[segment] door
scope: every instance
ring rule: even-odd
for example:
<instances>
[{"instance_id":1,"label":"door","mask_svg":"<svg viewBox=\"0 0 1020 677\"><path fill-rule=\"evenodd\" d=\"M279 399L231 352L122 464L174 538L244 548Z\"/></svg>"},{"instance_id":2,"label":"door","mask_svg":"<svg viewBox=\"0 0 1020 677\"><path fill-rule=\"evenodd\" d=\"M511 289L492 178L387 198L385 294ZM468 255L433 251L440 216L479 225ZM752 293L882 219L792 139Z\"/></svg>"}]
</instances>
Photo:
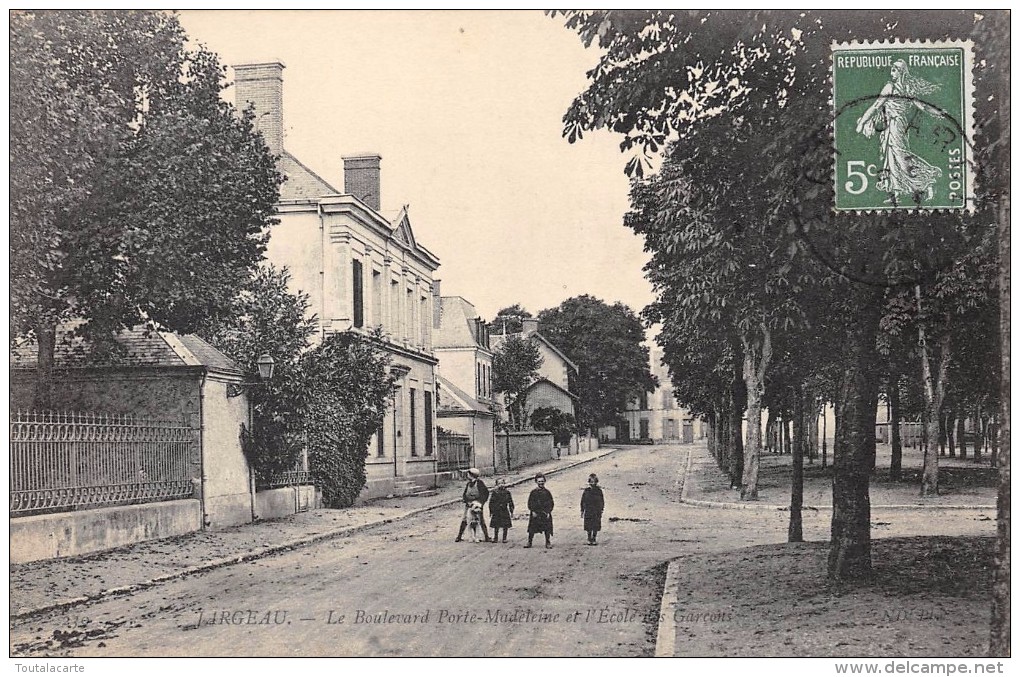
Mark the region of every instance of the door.
<instances>
[{"instance_id":1,"label":"door","mask_svg":"<svg viewBox=\"0 0 1020 677\"><path fill-rule=\"evenodd\" d=\"M684 421L683 426L683 443L693 443L694 439L694 432L693 421Z\"/></svg>"}]
</instances>

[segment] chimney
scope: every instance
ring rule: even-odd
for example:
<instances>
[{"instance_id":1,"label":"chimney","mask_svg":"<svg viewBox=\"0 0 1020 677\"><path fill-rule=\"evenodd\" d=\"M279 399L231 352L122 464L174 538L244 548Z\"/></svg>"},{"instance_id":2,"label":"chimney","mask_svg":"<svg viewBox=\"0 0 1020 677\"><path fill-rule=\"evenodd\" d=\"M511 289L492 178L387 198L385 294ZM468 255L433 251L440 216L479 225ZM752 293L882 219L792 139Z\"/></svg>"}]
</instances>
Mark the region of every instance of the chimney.
<instances>
[{"instance_id":1,"label":"chimney","mask_svg":"<svg viewBox=\"0 0 1020 677\"><path fill-rule=\"evenodd\" d=\"M271 153L279 156L283 151L283 125L282 116L283 92L282 71L285 66L281 61L264 63L244 64L233 66L235 73L235 101L237 108L242 109L253 103L255 116L254 122L256 129L262 133Z\"/></svg>"},{"instance_id":2,"label":"chimney","mask_svg":"<svg viewBox=\"0 0 1020 677\"><path fill-rule=\"evenodd\" d=\"M538 319L534 318L522 318L522 335L529 335L537 332L539 323Z\"/></svg>"},{"instance_id":3,"label":"chimney","mask_svg":"<svg viewBox=\"0 0 1020 677\"><path fill-rule=\"evenodd\" d=\"M441 280L435 278L432 283L433 295L433 326L436 330L441 327L442 308L441 285Z\"/></svg>"},{"instance_id":4,"label":"chimney","mask_svg":"<svg viewBox=\"0 0 1020 677\"><path fill-rule=\"evenodd\" d=\"M358 198L375 211L379 212L381 204L380 170L381 156L374 154L364 154L366 155L343 156L344 168L344 192Z\"/></svg>"}]
</instances>

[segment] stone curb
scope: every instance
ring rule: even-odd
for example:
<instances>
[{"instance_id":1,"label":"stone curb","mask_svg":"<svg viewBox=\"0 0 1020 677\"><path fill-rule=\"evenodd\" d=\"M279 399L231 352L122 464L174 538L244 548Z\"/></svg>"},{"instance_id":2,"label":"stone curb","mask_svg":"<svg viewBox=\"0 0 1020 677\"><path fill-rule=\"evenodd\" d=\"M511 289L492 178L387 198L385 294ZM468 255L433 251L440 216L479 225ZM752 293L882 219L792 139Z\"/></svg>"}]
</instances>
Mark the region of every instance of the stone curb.
<instances>
[{"instance_id":1,"label":"stone curb","mask_svg":"<svg viewBox=\"0 0 1020 677\"><path fill-rule=\"evenodd\" d=\"M461 503L462 499L457 498L410 510L401 514L355 526L343 528L297 539L284 543L211 560L142 582L103 590L95 594L60 601L10 614L10 620L21 620L44 613L65 609L106 598L133 593L188 576L224 567L251 561L328 540L356 534L362 531L413 517L427 512ZM592 457L542 472L549 476L604 458L621 449L608 447L605 452ZM506 484L515 486L532 481L533 477L529 476Z\"/></svg>"},{"instance_id":2,"label":"stone curb","mask_svg":"<svg viewBox=\"0 0 1020 677\"><path fill-rule=\"evenodd\" d=\"M674 559L668 565L661 601L655 648L655 658L671 658L675 656L676 625L675 612L678 605L679 569L679 561Z\"/></svg>"},{"instance_id":3,"label":"stone curb","mask_svg":"<svg viewBox=\"0 0 1020 677\"><path fill-rule=\"evenodd\" d=\"M695 507L754 510L765 510L790 511L790 506L752 502L732 502L708 501L697 499L689 499L685 497L688 475L692 465L693 449L688 449L688 455L683 474L678 483L680 487L680 502ZM945 510L996 510L996 505L928 505L906 504L892 504L890 505L872 505L871 510L891 510L895 511L906 510L932 510L936 509ZM832 505L820 506L812 506L804 505L802 510L827 511L832 511Z\"/></svg>"}]
</instances>

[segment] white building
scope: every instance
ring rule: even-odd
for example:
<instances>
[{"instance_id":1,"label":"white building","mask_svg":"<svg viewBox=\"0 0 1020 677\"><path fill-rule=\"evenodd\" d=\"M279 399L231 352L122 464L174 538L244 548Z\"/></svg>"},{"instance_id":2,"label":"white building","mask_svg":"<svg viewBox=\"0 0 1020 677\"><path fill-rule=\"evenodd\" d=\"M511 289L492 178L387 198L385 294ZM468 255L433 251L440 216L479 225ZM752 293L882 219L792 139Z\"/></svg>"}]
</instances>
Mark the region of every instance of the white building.
<instances>
[{"instance_id":1,"label":"white building","mask_svg":"<svg viewBox=\"0 0 1020 677\"><path fill-rule=\"evenodd\" d=\"M285 150L283 142L283 64L276 62L234 66L237 106L254 105L256 121L287 180L283 183L277 211L280 223L273 228L267 256L276 266L290 269L292 289L309 294L310 312L319 318L319 339L332 333L350 331L365 333L380 327L394 369L400 376L383 428L374 436L368 453L365 498L413 490L414 486L434 486L436 474L435 447L436 358L433 349L433 276L440 260L415 239L406 206L394 212L382 212L379 155L344 156L344 189L339 191Z\"/></svg>"}]
</instances>

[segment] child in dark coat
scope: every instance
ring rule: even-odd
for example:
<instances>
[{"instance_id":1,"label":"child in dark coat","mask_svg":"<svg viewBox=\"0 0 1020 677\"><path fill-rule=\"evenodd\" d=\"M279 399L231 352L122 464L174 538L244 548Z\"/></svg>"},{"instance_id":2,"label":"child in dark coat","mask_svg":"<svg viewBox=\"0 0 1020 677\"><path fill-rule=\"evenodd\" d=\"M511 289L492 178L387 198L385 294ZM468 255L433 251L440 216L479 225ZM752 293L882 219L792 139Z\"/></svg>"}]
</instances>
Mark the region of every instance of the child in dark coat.
<instances>
[{"instance_id":1,"label":"child in dark coat","mask_svg":"<svg viewBox=\"0 0 1020 677\"><path fill-rule=\"evenodd\" d=\"M583 490L580 507L585 531L588 536L588 545L597 545L596 537L601 528L601 519L604 508L604 495L598 484L598 476L592 472L588 479L589 486Z\"/></svg>"},{"instance_id":2,"label":"child in dark coat","mask_svg":"<svg viewBox=\"0 0 1020 677\"><path fill-rule=\"evenodd\" d=\"M499 529L503 530L502 542L507 543L507 530L512 527L512 517L514 509L513 497L506 487L505 479L496 479L496 485L489 498L489 508L491 517L490 524L493 530L492 542L495 543L499 541L498 535Z\"/></svg>"},{"instance_id":3,"label":"child in dark coat","mask_svg":"<svg viewBox=\"0 0 1020 677\"><path fill-rule=\"evenodd\" d=\"M529 494L528 507L530 514L528 529L528 542L526 548L532 547L533 536L537 533L544 533L546 542L545 547L552 548L551 539L553 528L552 511L554 507L554 502L551 492L545 488L545 476L541 473L535 476L537 487Z\"/></svg>"}]
</instances>

